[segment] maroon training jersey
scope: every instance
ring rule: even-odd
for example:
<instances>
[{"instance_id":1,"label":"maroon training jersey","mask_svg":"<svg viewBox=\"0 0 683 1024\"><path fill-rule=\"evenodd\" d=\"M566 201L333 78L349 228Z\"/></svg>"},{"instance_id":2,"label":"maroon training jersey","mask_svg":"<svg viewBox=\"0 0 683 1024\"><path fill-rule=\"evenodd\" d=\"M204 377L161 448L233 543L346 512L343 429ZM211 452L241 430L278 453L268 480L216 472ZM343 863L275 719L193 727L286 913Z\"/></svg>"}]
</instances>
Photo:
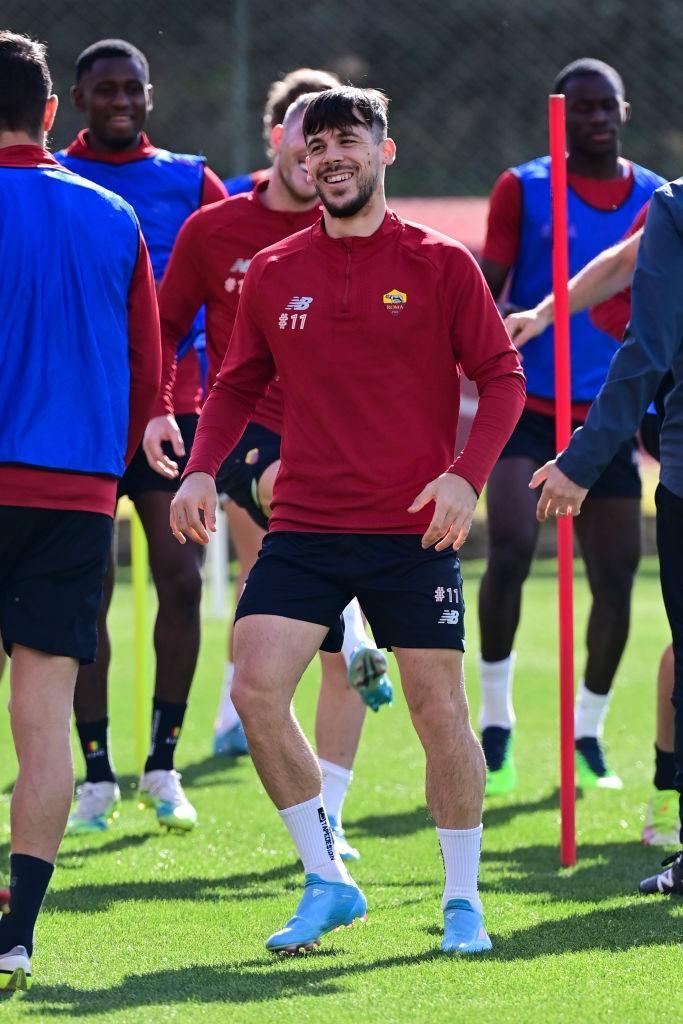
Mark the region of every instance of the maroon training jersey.
<instances>
[{"instance_id":1,"label":"maroon training jersey","mask_svg":"<svg viewBox=\"0 0 683 1024\"><path fill-rule=\"evenodd\" d=\"M423 532L432 517L432 506L412 515L406 511L424 485L448 469L466 479L479 493L523 410L525 392L522 368L480 270L470 253L459 243L388 213L379 229L370 237L330 239L321 223L256 254L246 275L232 340L217 380L203 410L187 472L215 472L241 435L257 401L277 372L285 399L280 468L272 502L271 530L399 534ZM461 369L477 385L480 401L465 450L453 461L459 406Z\"/></svg>"}]
</instances>

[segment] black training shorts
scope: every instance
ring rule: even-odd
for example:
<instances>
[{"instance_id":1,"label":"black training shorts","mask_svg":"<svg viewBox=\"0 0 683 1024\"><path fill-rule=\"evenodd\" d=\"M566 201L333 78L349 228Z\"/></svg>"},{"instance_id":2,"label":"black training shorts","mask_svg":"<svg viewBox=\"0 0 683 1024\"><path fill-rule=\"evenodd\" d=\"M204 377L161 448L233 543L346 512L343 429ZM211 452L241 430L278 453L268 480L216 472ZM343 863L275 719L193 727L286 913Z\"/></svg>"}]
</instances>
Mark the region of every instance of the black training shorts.
<instances>
[{"instance_id":1,"label":"black training shorts","mask_svg":"<svg viewBox=\"0 0 683 1024\"><path fill-rule=\"evenodd\" d=\"M132 501L141 494L151 491L176 492L180 484L180 480L190 456L199 417L195 414L183 414L176 417L185 447L185 455L179 458L174 453L170 443L164 442L162 447L165 454L178 463L179 475L174 479L163 476L155 471L149 464L141 444L138 448L118 484L117 497L128 496Z\"/></svg>"},{"instance_id":2,"label":"black training shorts","mask_svg":"<svg viewBox=\"0 0 683 1024\"><path fill-rule=\"evenodd\" d=\"M530 459L541 466L556 457L555 418L529 410L525 410L499 458L521 457ZM638 466L637 441L633 438L623 443L612 460L590 490L589 497L616 498L641 498L641 484ZM572 430L581 425L578 420L572 423Z\"/></svg>"},{"instance_id":3,"label":"black training shorts","mask_svg":"<svg viewBox=\"0 0 683 1024\"><path fill-rule=\"evenodd\" d=\"M433 548L422 550L420 535L379 535L277 531L266 535L256 563L250 572L236 610L235 620L254 614L276 615L326 625L330 631L322 645L323 650L340 651L343 637L342 610L356 596L369 622L378 647L432 648L464 650L464 608L459 558L451 548L439 553Z\"/></svg>"},{"instance_id":4,"label":"black training shorts","mask_svg":"<svg viewBox=\"0 0 683 1024\"><path fill-rule=\"evenodd\" d=\"M220 467L216 479L216 486L219 494L227 494L237 505L246 510L254 522L264 529L268 529L268 519L261 508L258 498L258 484L263 474L268 467L280 459L280 435L259 424L249 423L241 439Z\"/></svg>"},{"instance_id":5,"label":"black training shorts","mask_svg":"<svg viewBox=\"0 0 683 1024\"><path fill-rule=\"evenodd\" d=\"M100 607L103 581L111 544L113 520L108 516L91 512L0 506L0 633L4 647L10 655L14 643L45 653L76 658L82 665L95 661L97 642L96 623Z\"/></svg>"}]
</instances>

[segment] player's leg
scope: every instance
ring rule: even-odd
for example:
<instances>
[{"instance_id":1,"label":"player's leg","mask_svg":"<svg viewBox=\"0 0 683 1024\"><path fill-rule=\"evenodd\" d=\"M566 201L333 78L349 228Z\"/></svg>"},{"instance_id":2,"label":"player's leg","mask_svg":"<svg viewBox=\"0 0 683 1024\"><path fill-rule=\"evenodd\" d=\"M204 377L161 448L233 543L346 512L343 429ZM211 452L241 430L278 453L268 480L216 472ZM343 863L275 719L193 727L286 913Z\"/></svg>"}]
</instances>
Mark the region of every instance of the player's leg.
<instances>
[{"instance_id":1,"label":"player's leg","mask_svg":"<svg viewBox=\"0 0 683 1024\"><path fill-rule=\"evenodd\" d=\"M538 525L535 514L535 496L528 486L528 482L539 463L530 457L514 455L499 460L487 483L487 519L489 550L486 569L479 589L479 616L481 639L479 670L481 705L479 721L488 770L487 794L495 795L512 791L516 784L516 774L511 749L512 732L515 722L512 697L515 656L513 645L520 618L522 588L530 569L538 537Z\"/></svg>"},{"instance_id":2,"label":"player's leg","mask_svg":"<svg viewBox=\"0 0 683 1024\"><path fill-rule=\"evenodd\" d=\"M155 688L152 707L152 726L151 743L139 789L141 802L155 809L159 823L181 830L191 829L196 823L196 812L184 794L178 773L174 769L174 757L181 732L198 655L200 638L201 550L194 542L179 546L168 529L169 512L173 493L160 490L147 490L135 496L135 505L147 537L150 566L158 597L158 611L154 629L154 642L156 658Z\"/></svg>"},{"instance_id":3,"label":"player's leg","mask_svg":"<svg viewBox=\"0 0 683 1024\"><path fill-rule=\"evenodd\" d=\"M674 678L674 658L673 649L670 644L662 654L657 674L657 695L654 790L648 804L642 835L644 845L663 846L672 846L676 844L679 830L678 795L675 788L674 729L674 715L672 701Z\"/></svg>"},{"instance_id":4,"label":"player's leg","mask_svg":"<svg viewBox=\"0 0 683 1024\"><path fill-rule=\"evenodd\" d=\"M628 637L632 587L640 556L640 502L638 497L597 497L594 490L588 497L576 522L576 529L585 564L592 597L586 636L587 658L583 677L579 684L576 703L575 727L578 779L582 787L621 788L621 782L606 764L601 743L601 738L613 681Z\"/></svg>"},{"instance_id":5,"label":"player's leg","mask_svg":"<svg viewBox=\"0 0 683 1024\"><path fill-rule=\"evenodd\" d=\"M66 831L68 835L106 830L111 822L118 817L121 796L111 755L108 710L108 677L111 654L111 647L107 619L113 593L115 577L113 547L109 554L97 624L98 641L96 658L93 664L79 666L74 696L74 710L75 722L86 770L85 780L77 789L75 806L69 818Z\"/></svg>"}]
</instances>

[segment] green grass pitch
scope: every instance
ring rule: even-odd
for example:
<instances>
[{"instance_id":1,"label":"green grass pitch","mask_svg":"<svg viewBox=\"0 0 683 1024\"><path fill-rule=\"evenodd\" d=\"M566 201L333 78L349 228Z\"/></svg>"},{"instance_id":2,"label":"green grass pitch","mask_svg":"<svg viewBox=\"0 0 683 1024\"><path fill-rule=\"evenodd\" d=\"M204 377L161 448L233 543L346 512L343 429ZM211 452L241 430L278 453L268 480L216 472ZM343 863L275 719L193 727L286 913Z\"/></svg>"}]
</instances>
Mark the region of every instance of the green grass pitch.
<instances>
[{"instance_id":1,"label":"green grass pitch","mask_svg":"<svg viewBox=\"0 0 683 1024\"><path fill-rule=\"evenodd\" d=\"M125 800L118 824L103 836L65 840L37 935L33 992L0 1002L0 1021L199 1022L298 1022L303 1020L402 1022L482 1020L503 1024L615 1021L658 1022L676 1012L683 902L636 895L637 881L656 867L661 853L643 848L638 841L651 778L656 664L667 637L654 561L646 561L637 582L631 639L620 671L607 731L611 763L625 781L624 792L591 792L578 801L579 865L563 872L558 868L558 756L555 580L553 563L540 563L525 592L516 689L519 792L486 806L481 885L494 953L464 961L439 956L441 866L436 840L423 803L423 760L400 694L393 709L369 716L345 813L348 836L364 855L354 873L369 899L369 923L325 938L320 953L296 960L271 958L263 948L264 939L290 915L298 898L301 875L287 836L247 760L235 765L209 756L212 723L224 662L224 624L206 619L199 669L177 760L202 825L190 837L161 833L149 813L138 812L133 790L131 591L125 581L118 586L111 619L115 651L111 684L113 745ZM6 861L10 788L14 770L5 708L0 714L0 857ZM471 701L475 714L476 596L480 563L464 563ZM297 697L298 713L310 731L319 672L311 666ZM586 587L577 581L577 637L581 636L586 614Z\"/></svg>"}]
</instances>

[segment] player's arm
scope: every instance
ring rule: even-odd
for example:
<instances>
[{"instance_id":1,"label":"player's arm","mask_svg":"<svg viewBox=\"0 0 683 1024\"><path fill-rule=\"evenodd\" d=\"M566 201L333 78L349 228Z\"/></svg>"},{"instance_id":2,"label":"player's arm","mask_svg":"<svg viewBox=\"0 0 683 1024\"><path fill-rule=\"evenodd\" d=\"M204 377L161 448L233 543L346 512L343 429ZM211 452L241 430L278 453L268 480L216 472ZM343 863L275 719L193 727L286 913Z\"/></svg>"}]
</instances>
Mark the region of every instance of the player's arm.
<instances>
[{"instance_id":1,"label":"player's arm","mask_svg":"<svg viewBox=\"0 0 683 1024\"><path fill-rule=\"evenodd\" d=\"M512 172L506 170L495 183L490 199L487 227L487 234L480 264L485 279L494 298L499 300L511 270L517 259L521 231L522 199L520 182Z\"/></svg>"},{"instance_id":2,"label":"player's arm","mask_svg":"<svg viewBox=\"0 0 683 1024\"><path fill-rule=\"evenodd\" d=\"M462 452L444 474L426 486L409 510L417 511L431 500L435 501L434 517L422 541L424 548L436 543L437 551L452 545L456 550L464 543L470 528L478 497L503 448L521 415L525 400L524 377L517 353L509 338L481 271L472 257L465 250L453 249L451 273L444 276L446 300L450 307L452 344L455 358L476 386L479 394L479 402L468 440Z\"/></svg>"},{"instance_id":3,"label":"player's arm","mask_svg":"<svg viewBox=\"0 0 683 1024\"><path fill-rule=\"evenodd\" d=\"M206 276L203 263L203 221L198 211L186 221L176 239L158 294L161 329L162 357L161 384L152 417L145 430L143 446L149 465L162 476L174 478L178 475L178 464L166 455L162 447L163 442L170 442L175 455L179 457L185 454L182 436L174 416L173 399L176 374L178 346L191 329L197 312L206 299Z\"/></svg>"},{"instance_id":4,"label":"player's arm","mask_svg":"<svg viewBox=\"0 0 683 1024\"><path fill-rule=\"evenodd\" d=\"M205 166L202 184L202 192L200 205L205 206L222 200L228 198L228 193L221 179L207 166Z\"/></svg>"},{"instance_id":5,"label":"player's arm","mask_svg":"<svg viewBox=\"0 0 683 1024\"><path fill-rule=\"evenodd\" d=\"M159 391L161 363L161 350L159 318L155 284L152 269L144 239L140 233L138 258L128 291L128 335L130 376L129 425L125 460L127 465L139 444Z\"/></svg>"},{"instance_id":6,"label":"player's arm","mask_svg":"<svg viewBox=\"0 0 683 1024\"><path fill-rule=\"evenodd\" d=\"M569 281L569 312L573 314L607 300L631 284L642 234L641 230L600 253ZM554 298L551 292L533 309L509 315L505 320L505 324L515 345L519 348L546 329L554 320Z\"/></svg>"},{"instance_id":7,"label":"player's arm","mask_svg":"<svg viewBox=\"0 0 683 1024\"><path fill-rule=\"evenodd\" d=\"M276 367L264 332L259 321L256 294L261 273L261 265L253 262L245 276L236 321L222 366L200 416L191 456L184 474L181 486L171 506L171 530L182 544L186 537L205 545L209 538L207 530L214 531L216 501L215 476L222 462L239 440L257 403L276 374Z\"/></svg>"},{"instance_id":8,"label":"player's arm","mask_svg":"<svg viewBox=\"0 0 683 1024\"><path fill-rule=\"evenodd\" d=\"M584 425L575 432L568 447L561 455L534 474L530 485L536 487L546 481L538 503L537 517L542 520L549 515L578 514L585 495L610 461L621 444L634 434L663 377L671 365L683 339L683 291L680 286L683 275L683 199L675 186L667 185L653 195L639 250L633 282L631 321L623 344L613 357L607 377L590 410Z\"/></svg>"}]
</instances>

